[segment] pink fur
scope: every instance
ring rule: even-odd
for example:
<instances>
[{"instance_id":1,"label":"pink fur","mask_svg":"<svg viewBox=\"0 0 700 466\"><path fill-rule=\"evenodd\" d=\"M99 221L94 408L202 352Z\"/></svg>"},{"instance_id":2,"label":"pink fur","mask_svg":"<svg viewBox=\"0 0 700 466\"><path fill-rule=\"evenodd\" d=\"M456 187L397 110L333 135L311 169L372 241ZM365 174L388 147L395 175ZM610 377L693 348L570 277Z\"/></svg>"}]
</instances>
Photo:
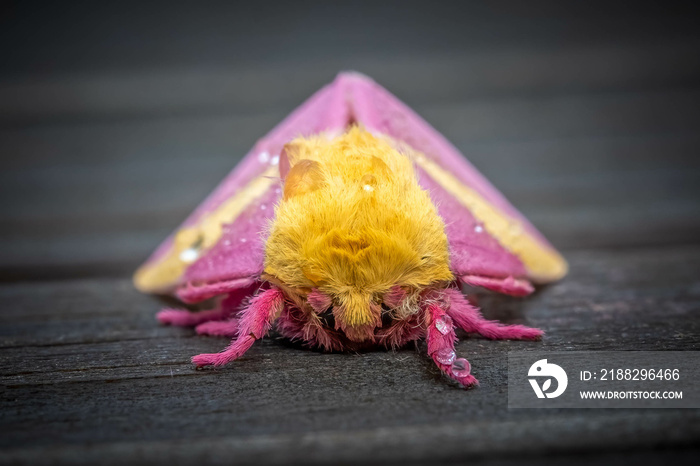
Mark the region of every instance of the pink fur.
<instances>
[{"instance_id":1,"label":"pink fur","mask_svg":"<svg viewBox=\"0 0 700 466\"><path fill-rule=\"evenodd\" d=\"M283 309L284 297L283 292L276 288L272 288L262 292L252 299L250 305L240 313L237 335L237 339L233 340L229 346L220 353L208 354L201 354L193 357L191 361L199 367L210 365L219 366L224 365L242 356L252 345L258 339L262 338L269 330L274 321Z\"/></svg>"},{"instance_id":2,"label":"pink fur","mask_svg":"<svg viewBox=\"0 0 700 466\"><path fill-rule=\"evenodd\" d=\"M407 293L401 286L395 286L390 289L390 291L383 296L383 301L389 308L393 309L397 307L406 299Z\"/></svg>"},{"instance_id":3,"label":"pink fur","mask_svg":"<svg viewBox=\"0 0 700 466\"><path fill-rule=\"evenodd\" d=\"M315 314L311 315L293 306L287 306L276 323L276 327L280 334L294 341L301 341L310 347L316 347L326 351L336 351L355 350L379 345L389 349L397 349L409 342L417 340L423 337L425 332L419 321L420 315L415 315L403 320L394 320L390 326L373 329L374 330L369 339L359 343L348 338L344 332L324 326Z\"/></svg>"},{"instance_id":4,"label":"pink fur","mask_svg":"<svg viewBox=\"0 0 700 466\"><path fill-rule=\"evenodd\" d=\"M257 284L231 290L227 296L221 301L216 309L194 312L178 309L164 309L158 313L156 317L162 324L180 326L197 326L205 322L222 320L227 319L237 311L245 299L247 299L253 291Z\"/></svg>"},{"instance_id":5,"label":"pink fur","mask_svg":"<svg viewBox=\"0 0 700 466\"><path fill-rule=\"evenodd\" d=\"M307 301L312 308L313 308L315 312L320 313L324 312L330 308L332 304L332 301L330 297L320 292L316 289L313 289L307 297Z\"/></svg>"},{"instance_id":6,"label":"pink fur","mask_svg":"<svg viewBox=\"0 0 700 466\"><path fill-rule=\"evenodd\" d=\"M417 340L423 337L425 333L419 322L419 316L415 315L403 320L394 321L392 325L387 328L383 328L377 331L375 337L375 341L386 348L397 349L403 346L409 342Z\"/></svg>"},{"instance_id":7,"label":"pink fur","mask_svg":"<svg viewBox=\"0 0 700 466\"><path fill-rule=\"evenodd\" d=\"M466 275L461 277L462 281L473 286L479 286L490 290L509 295L519 297L527 296L535 290L533 286L527 279L515 279L514 277L510 276L504 279L502 278L496 278L473 275Z\"/></svg>"},{"instance_id":8,"label":"pink fur","mask_svg":"<svg viewBox=\"0 0 700 466\"><path fill-rule=\"evenodd\" d=\"M196 303L218 296L228 294L237 290L246 289L259 283L259 277L245 277L232 280L200 285L196 286L189 283L179 288L176 293L181 300L186 303Z\"/></svg>"},{"instance_id":9,"label":"pink fur","mask_svg":"<svg viewBox=\"0 0 700 466\"><path fill-rule=\"evenodd\" d=\"M521 325L505 325L484 319L477 308L473 307L459 290L453 289L445 289L443 295L448 305L447 311L449 315L459 327L468 332L477 333L490 339L537 340L541 338L544 332L539 329L526 327Z\"/></svg>"},{"instance_id":10,"label":"pink fur","mask_svg":"<svg viewBox=\"0 0 700 466\"><path fill-rule=\"evenodd\" d=\"M379 345L388 348L397 348L426 336L429 354L437 366L447 375L466 387L479 384L471 374L458 373L456 364L461 362L467 364L466 360L455 359L454 348L457 338L455 334L453 322L466 331L479 333L487 338L536 339L543 335L540 330L517 325L507 326L485 320L457 289L433 290L423 296L423 301L427 306L422 314L413 315L401 320L393 319L391 325L383 327L379 318L375 327L353 329L355 334L348 334L347 330L328 327L320 314L310 309L304 310L290 304L285 305L283 292L275 287L258 294L237 317L224 320L204 322L197 326L197 333L218 336L237 336L226 349L219 353L198 355L191 359L198 367L208 365L222 366L242 356L256 340L265 335L276 320L277 330L284 336L293 340L300 340L308 345L330 351L354 350ZM328 310L330 299L315 290L309 296L318 309ZM444 354L450 354L456 362L446 364ZM400 302L401 293L394 289L392 294ZM382 310L375 302L373 311L380 315ZM208 311L207 317L213 316L216 311ZM225 314L219 309L217 316L221 317ZM231 295L225 303L233 302ZM190 319L198 314L188 314ZM358 339L359 334L366 338Z\"/></svg>"},{"instance_id":11,"label":"pink fur","mask_svg":"<svg viewBox=\"0 0 700 466\"><path fill-rule=\"evenodd\" d=\"M334 330L324 327L321 321L315 316L310 316L298 308L293 306L288 306L277 321L276 326L277 330L284 336L293 341L301 341L310 347L317 347L326 351L343 351L345 347L338 333Z\"/></svg>"},{"instance_id":12,"label":"pink fur","mask_svg":"<svg viewBox=\"0 0 700 466\"><path fill-rule=\"evenodd\" d=\"M471 374L464 376L458 376L453 372L452 365L444 364L438 360L438 354L442 351L450 351L454 352L454 346L457 340L452 323L448 324L448 331L444 334L437 329L436 322L440 319L445 319L446 314L444 310L436 304L429 304L426 310L427 337L428 353L436 364L444 373L464 386L468 387L479 384L477 380Z\"/></svg>"},{"instance_id":13,"label":"pink fur","mask_svg":"<svg viewBox=\"0 0 700 466\"><path fill-rule=\"evenodd\" d=\"M196 326L209 321L216 320L220 320L228 317L233 311L226 310L221 308L196 312L192 312L187 310L166 308L157 313L156 317L162 324L186 327Z\"/></svg>"}]
</instances>

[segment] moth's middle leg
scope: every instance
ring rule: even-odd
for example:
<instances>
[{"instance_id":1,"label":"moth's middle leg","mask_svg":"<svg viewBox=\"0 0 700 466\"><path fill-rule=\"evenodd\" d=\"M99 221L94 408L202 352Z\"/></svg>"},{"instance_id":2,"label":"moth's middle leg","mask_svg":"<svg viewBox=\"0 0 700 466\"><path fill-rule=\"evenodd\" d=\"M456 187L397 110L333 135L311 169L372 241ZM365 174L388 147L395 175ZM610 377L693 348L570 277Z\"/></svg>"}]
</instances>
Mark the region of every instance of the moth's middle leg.
<instances>
[{"instance_id":1,"label":"moth's middle leg","mask_svg":"<svg viewBox=\"0 0 700 466\"><path fill-rule=\"evenodd\" d=\"M540 329L527 327L520 325L505 325L498 322L486 320L481 314L479 310L471 304L459 290L455 289L446 289L444 293L445 300L448 304L447 310L447 314L453 319L457 326L467 332L473 333L477 333L487 338L492 339L533 340L541 339L544 332Z\"/></svg>"}]
</instances>

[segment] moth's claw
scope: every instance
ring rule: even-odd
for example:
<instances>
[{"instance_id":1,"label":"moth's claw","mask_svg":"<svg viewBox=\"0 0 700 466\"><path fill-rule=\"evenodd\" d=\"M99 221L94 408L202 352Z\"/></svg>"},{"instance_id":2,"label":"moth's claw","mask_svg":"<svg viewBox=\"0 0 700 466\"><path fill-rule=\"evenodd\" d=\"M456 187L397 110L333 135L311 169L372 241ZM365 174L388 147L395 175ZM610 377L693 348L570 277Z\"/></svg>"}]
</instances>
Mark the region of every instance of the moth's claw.
<instances>
[{"instance_id":1,"label":"moth's claw","mask_svg":"<svg viewBox=\"0 0 700 466\"><path fill-rule=\"evenodd\" d=\"M170 309L164 309L156 314L156 317L159 322L164 325L176 325L180 322L185 320L188 316L189 312L184 310Z\"/></svg>"},{"instance_id":2,"label":"moth's claw","mask_svg":"<svg viewBox=\"0 0 700 466\"><path fill-rule=\"evenodd\" d=\"M196 356L192 357L191 362L195 365L197 370L200 370L205 367L208 366L216 365L216 358L219 354L201 354Z\"/></svg>"},{"instance_id":3,"label":"moth's claw","mask_svg":"<svg viewBox=\"0 0 700 466\"><path fill-rule=\"evenodd\" d=\"M456 381L461 384L463 388L467 389L471 389L476 388L479 384L478 380L473 376L472 375L468 375L468 376L461 378L455 378Z\"/></svg>"}]
</instances>

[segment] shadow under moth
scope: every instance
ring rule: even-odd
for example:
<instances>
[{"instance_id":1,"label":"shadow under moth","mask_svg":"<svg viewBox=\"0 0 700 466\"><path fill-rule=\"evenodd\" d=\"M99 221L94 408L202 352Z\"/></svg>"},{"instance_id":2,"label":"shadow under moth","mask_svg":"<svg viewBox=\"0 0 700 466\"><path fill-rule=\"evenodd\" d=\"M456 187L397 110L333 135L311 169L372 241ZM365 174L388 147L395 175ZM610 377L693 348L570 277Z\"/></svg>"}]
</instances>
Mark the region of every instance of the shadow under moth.
<instances>
[{"instance_id":1,"label":"shadow under moth","mask_svg":"<svg viewBox=\"0 0 700 466\"><path fill-rule=\"evenodd\" d=\"M442 372L466 387L477 384L468 361L455 353L456 328L492 339L540 339L542 330L485 320L475 306L461 293L462 283L516 296L531 294L534 286L563 278L568 266L557 251L447 140L404 104L370 79L357 73L342 73L263 137L217 188L153 254L134 276L135 287L144 292L173 295L188 304L218 297L215 309L194 312L166 308L157 315L163 324L195 327L198 334L233 337L231 344L219 353L193 356L195 366L222 366L240 357L273 327L283 336L326 351L355 351L370 347L398 348L418 339L427 339L427 352Z\"/></svg>"}]
</instances>

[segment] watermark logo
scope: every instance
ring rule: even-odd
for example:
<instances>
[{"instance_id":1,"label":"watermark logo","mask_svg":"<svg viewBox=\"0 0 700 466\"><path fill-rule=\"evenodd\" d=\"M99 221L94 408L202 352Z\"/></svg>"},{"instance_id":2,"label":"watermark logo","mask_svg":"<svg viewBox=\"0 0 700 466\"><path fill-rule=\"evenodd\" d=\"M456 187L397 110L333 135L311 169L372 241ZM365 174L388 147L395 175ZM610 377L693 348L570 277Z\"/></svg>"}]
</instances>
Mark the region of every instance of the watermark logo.
<instances>
[{"instance_id":1,"label":"watermark logo","mask_svg":"<svg viewBox=\"0 0 700 466\"><path fill-rule=\"evenodd\" d=\"M700 408L700 351L524 351L508 352L508 408L577 408Z\"/></svg>"},{"instance_id":2,"label":"watermark logo","mask_svg":"<svg viewBox=\"0 0 700 466\"><path fill-rule=\"evenodd\" d=\"M530 368L528 374L529 377L548 377L540 387L537 378L528 378L529 381L538 398L555 398L561 395L565 390L568 384L568 378L566 372L559 366L555 364L547 362L547 359L542 359L535 362ZM558 382L555 391L548 392L552 384L552 378Z\"/></svg>"}]
</instances>

